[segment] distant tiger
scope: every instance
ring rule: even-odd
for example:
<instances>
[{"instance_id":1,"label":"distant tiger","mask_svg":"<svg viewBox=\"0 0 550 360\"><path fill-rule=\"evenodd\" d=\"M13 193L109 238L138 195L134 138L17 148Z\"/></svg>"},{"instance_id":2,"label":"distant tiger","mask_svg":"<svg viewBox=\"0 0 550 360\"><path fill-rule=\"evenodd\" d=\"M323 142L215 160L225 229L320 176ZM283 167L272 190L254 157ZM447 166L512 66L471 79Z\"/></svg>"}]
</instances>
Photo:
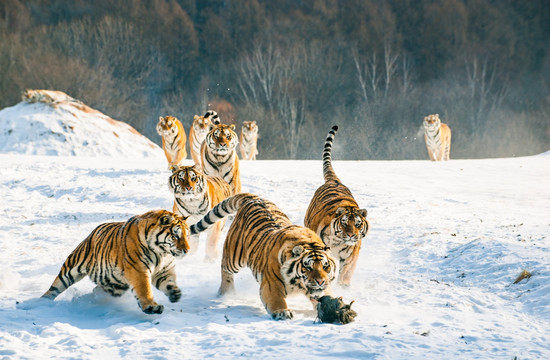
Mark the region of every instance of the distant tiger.
<instances>
[{"instance_id":1,"label":"distant tiger","mask_svg":"<svg viewBox=\"0 0 550 360\"><path fill-rule=\"evenodd\" d=\"M438 114L433 114L425 117L423 123L425 131L424 136L429 156L431 161L443 161L450 160L451 136L451 131L447 124L441 122Z\"/></svg>"},{"instance_id":2,"label":"distant tiger","mask_svg":"<svg viewBox=\"0 0 550 360\"><path fill-rule=\"evenodd\" d=\"M367 234L369 227L367 219L367 210L360 209L351 192L340 180L333 170L331 157L332 143L338 127L333 126L325 142L323 154L323 166L324 184L317 189L307 209L304 222L306 226L315 231L329 248L333 257L339 261L339 271L338 284L345 286L349 285L357 264L362 240Z\"/></svg>"},{"instance_id":3,"label":"distant tiger","mask_svg":"<svg viewBox=\"0 0 550 360\"><path fill-rule=\"evenodd\" d=\"M187 156L186 147L186 135L182 123L176 118L172 116L167 116L165 117L159 117L159 121L156 128L158 133L162 138L162 146L169 164L169 167L173 165L178 165Z\"/></svg>"},{"instance_id":4,"label":"distant tiger","mask_svg":"<svg viewBox=\"0 0 550 360\"><path fill-rule=\"evenodd\" d=\"M240 148L241 158L245 160L256 160L256 155L258 154L257 147L258 127L255 121L244 121L241 131L239 144Z\"/></svg>"},{"instance_id":5,"label":"distant tiger","mask_svg":"<svg viewBox=\"0 0 550 360\"><path fill-rule=\"evenodd\" d=\"M217 205L200 221L190 227L191 235L203 231L217 221L231 214L236 214L227 234L224 244L221 271L221 284L219 290L220 295L234 291L234 274L239 272L243 267L248 267L260 285L260 297L268 313L276 320L289 319L293 317L292 311L288 308L286 299L289 294L304 294L314 303L322 296L332 294L330 285L334 278L335 263L328 253L321 239L311 230L291 223L289 219L276 205L253 194L241 193L228 198Z\"/></svg>"},{"instance_id":6,"label":"distant tiger","mask_svg":"<svg viewBox=\"0 0 550 360\"><path fill-rule=\"evenodd\" d=\"M150 314L163 312L164 306L155 303L151 283L168 297L171 302L178 302L181 296L181 290L177 287L174 256L183 257L189 250L187 239L189 230L184 218L165 210L158 210L135 216L124 222L112 222L99 225L75 249L68 257L50 288L41 296L53 300L70 286L87 276L101 288L114 296L121 296L127 289L131 290L143 312Z\"/></svg>"},{"instance_id":7,"label":"distant tiger","mask_svg":"<svg viewBox=\"0 0 550 360\"><path fill-rule=\"evenodd\" d=\"M210 129L211 119L218 119L218 115L215 111L209 110L202 116L195 115L194 120L191 126L189 133L189 144L191 156L196 166L201 166L201 157L200 153L202 144L206 136Z\"/></svg>"},{"instance_id":8,"label":"distant tiger","mask_svg":"<svg viewBox=\"0 0 550 360\"><path fill-rule=\"evenodd\" d=\"M205 175L218 176L224 179L230 186L232 190L232 194L241 193L241 183L239 165L239 161L236 150L238 139L234 130L235 126L233 124L229 125L219 123L219 118L212 119L211 129L206 136L201 148L201 164Z\"/></svg>"},{"instance_id":9,"label":"distant tiger","mask_svg":"<svg viewBox=\"0 0 550 360\"><path fill-rule=\"evenodd\" d=\"M172 174L169 179L169 187L175 197L173 211L187 218L188 224L193 224L198 221L210 210L221 201L231 195L231 188L221 177L204 175L201 171L199 166L172 166ZM207 233L206 260L211 261L218 257L218 242L225 220L221 220L209 229ZM192 235L189 239L191 249L191 253L195 252L198 246L199 240L199 235Z\"/></svg>"}]
</instances>

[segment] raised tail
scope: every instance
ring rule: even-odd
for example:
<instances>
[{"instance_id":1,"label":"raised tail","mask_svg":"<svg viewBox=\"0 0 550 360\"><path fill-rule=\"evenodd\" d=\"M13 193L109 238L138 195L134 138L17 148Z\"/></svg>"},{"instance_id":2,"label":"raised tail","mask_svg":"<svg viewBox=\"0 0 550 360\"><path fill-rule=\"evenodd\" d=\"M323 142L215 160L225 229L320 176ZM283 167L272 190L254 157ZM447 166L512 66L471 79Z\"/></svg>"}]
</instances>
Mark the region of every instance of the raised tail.
<instances>
[{"instance_id":1,"label":"raised tail","mask_svg":"<svg viewBox=\"0 0 550 360\"><path fill-rule=\"evenodd\" d=\"M326 139L323 152L323 174L325 182L333 180L339 181L339 179L335 173L332 166L332 160L331 156L332 148L332 144L336 133L338 129L338 125L334 125L330 131Z\"/></svg>"},{"instance_id":2,"label":"raised tail","mask_svg":"<svg viewBox=\"0 0 550 360\"><path fill-rule=\"evenodd\" d=\"M252 194L248 193L241 193L230 197L226 199L219 203L208 212L201 220L194 224L190 226L190 234L193 235L197 234L206 230L218 221L221 220L227 216L236 213L240 207L243 201L252 198L256 198L256 196Z\"/></svg>"}]
</instances>

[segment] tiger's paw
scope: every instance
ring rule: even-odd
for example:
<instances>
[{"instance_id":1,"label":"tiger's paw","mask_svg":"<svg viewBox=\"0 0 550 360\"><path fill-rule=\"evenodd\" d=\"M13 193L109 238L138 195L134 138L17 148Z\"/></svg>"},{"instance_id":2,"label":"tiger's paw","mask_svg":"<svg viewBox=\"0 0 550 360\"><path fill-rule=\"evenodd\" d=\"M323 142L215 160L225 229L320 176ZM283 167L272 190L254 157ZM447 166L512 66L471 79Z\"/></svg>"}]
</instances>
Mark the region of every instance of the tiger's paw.
<instances>
[{"instance_id":1,"label":"tiger's paw","mask_svg":"<svg viewBox=\"0 0 550 360\"><path fill-rule=\"evenodd\" d=\"M288 320L293 318L293 314L291 310L289 309L284 309L282 310L274 311L271 315L274 320Z\"/></svg>"},{"instance_id":2,"label":"tiger's paw","mask_svg":"<svg viewBox=\"0 0 550 360\"><path fill-rule=\"evenodd\" d=\"M173 285L175 286L168 285L170 286L167 286L167 291L166 295L168 296L170 302L174 303L179 301L181 299L182 293L178 286Z\"/></svg>"},{"instance_id":3,"label":"tiger's paw","mask_svg":"<svg viewBox=\"0 0 550 360\"><path fill-rule=\"evenodd\" d=\"M147 314L162 314L163 310L164 310L164 306L159 304L153 304L155 305L150 305L144 308L142 308L142 311Z\"/></svg>"}]
</instances>

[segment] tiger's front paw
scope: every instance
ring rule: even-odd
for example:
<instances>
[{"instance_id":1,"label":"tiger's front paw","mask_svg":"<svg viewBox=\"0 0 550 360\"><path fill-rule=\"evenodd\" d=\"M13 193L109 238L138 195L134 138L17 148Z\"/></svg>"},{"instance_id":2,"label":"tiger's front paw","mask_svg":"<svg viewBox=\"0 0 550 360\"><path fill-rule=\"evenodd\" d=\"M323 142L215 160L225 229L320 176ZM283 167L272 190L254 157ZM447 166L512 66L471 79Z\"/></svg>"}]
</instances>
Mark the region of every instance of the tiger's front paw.
<instances>
[{"instance_id":1,"label":"tiger's front paw","mask_svg":"<svg viewBox=\"0 0 550 360\"><path fill-rule=\"evenodd\" d=\"M170 302L174 303L179 301L182 295L182 293L178 286L167 286L167 294L166 294L168 297Z\"/></svg>"},{"instance_id":2,"label":"tiger's front paw","mask_svg":"<svg viewBox=\"0 0 550 360\"><path fill-rule=\"evenodd\" d=\"M293 314L291 310L289 309L284 309L282 310L274 311L271 315L274 320L288 320L293 318Z\"/></svg>"},{"instance_id":3,"label":"tiger's front paw","mask_svg":"<svg viewBox=\"0 0 550 360\"><path fill-rule=\"evenodd\" d=\"M147 314L160 314L163 312L164 308L164 306L159 304L154 304L152 305L147 306L144 308L142 308L142 311Z\"/></svg>"}]
</instances>

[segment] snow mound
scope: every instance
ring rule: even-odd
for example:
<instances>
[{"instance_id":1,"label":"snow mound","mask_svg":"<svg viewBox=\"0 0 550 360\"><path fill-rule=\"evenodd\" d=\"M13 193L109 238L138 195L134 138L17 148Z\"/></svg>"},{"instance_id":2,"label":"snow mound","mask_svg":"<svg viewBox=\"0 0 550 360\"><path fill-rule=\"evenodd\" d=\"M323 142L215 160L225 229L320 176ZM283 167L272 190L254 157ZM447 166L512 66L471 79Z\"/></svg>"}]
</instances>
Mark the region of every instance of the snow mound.
<instances>
[{"instance_id":1,"label":"snow mound","mask_svg":"<svg viewBox=\"0 0 550 360\"><path fill-rule=\"evenodd\" d=\"M130 158L135 157L162 157L162 149L129 125L123 122L115 120L60 91L46 90L25 90L22 96L23 101L14 106L6 108L0 111L0 153L32 155L73 156L101 156Z\"/></svg>"}]
</instances>

